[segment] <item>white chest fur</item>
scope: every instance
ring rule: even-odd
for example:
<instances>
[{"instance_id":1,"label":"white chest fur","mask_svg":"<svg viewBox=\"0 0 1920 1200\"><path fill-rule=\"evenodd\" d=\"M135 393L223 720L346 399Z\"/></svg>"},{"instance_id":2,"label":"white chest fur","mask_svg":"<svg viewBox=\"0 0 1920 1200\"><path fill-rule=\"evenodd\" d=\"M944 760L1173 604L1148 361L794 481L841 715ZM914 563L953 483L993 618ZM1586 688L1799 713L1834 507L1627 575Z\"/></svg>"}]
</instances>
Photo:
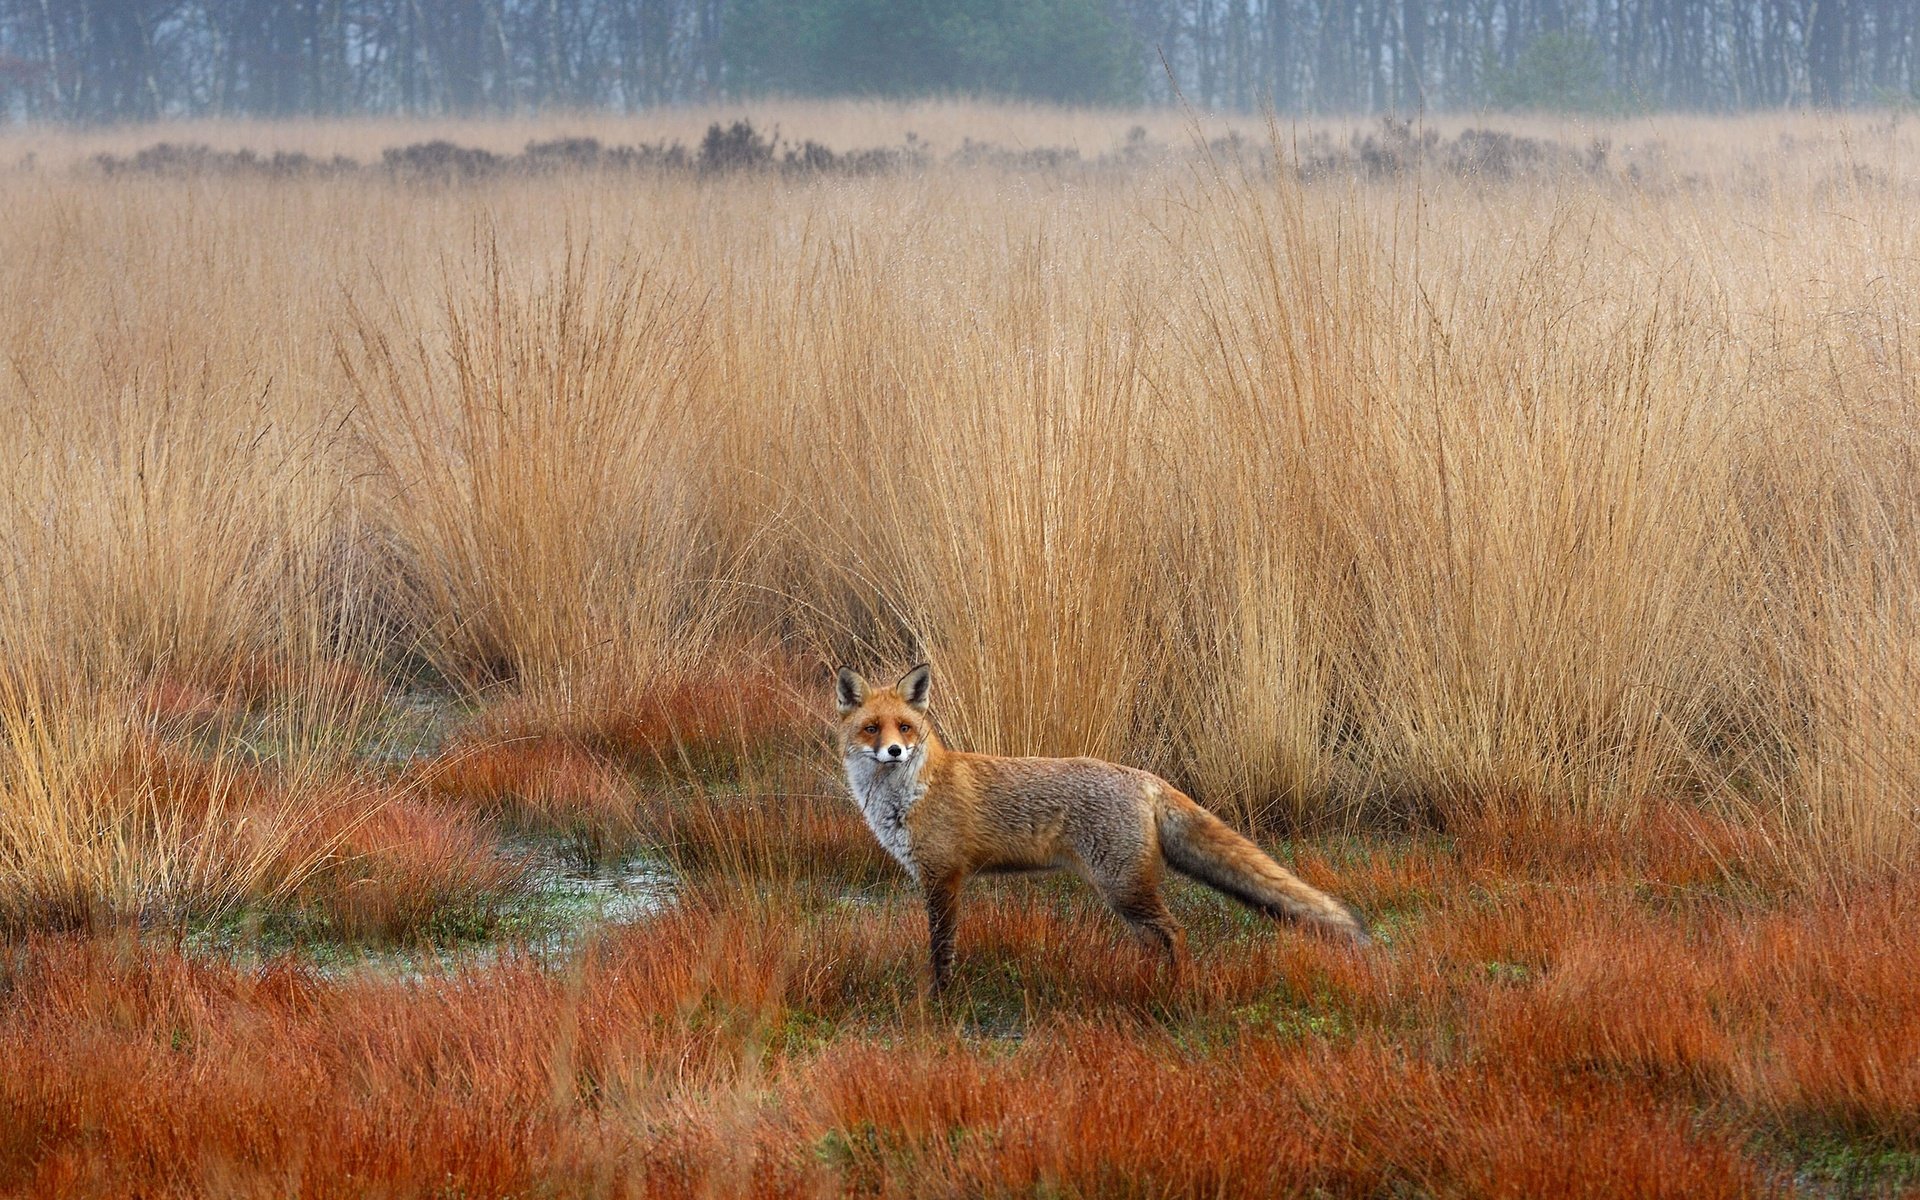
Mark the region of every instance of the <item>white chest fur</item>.
<instances>
[{"instance_id":1,"label":"white chest fur","mask_svg":"<svg viewBox=\"0 0 1920 1200\"><path fill-rule=\"evenodd\" d=\"M869 827L882 847L918 880L918 869L912 857L910 832L906 825L907 814L927 789L921 777L922 758L918 754L904 763L881 763L861 750L848 753L845 763L850 790Z\"/></svg>"}]
</instances>

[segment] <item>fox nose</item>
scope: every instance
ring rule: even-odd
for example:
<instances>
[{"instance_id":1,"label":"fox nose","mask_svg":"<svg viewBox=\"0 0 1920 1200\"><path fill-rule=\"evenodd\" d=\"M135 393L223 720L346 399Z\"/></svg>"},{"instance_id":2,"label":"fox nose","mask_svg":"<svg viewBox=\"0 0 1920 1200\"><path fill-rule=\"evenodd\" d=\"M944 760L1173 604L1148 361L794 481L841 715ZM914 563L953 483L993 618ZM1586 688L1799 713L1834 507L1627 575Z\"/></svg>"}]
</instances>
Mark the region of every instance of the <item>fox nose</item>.
<instances>
[{"instance_id":1,"label":"fox nose","mask_svg":"<svg viewBox=\"0 0 1920 1200\"><path fill-rule=\"evenodd\" d=\"M904 747L899 744L892 744L887 747L887 753L890 758L900 758L904 752Z\"/></svg>"}]
</instances>

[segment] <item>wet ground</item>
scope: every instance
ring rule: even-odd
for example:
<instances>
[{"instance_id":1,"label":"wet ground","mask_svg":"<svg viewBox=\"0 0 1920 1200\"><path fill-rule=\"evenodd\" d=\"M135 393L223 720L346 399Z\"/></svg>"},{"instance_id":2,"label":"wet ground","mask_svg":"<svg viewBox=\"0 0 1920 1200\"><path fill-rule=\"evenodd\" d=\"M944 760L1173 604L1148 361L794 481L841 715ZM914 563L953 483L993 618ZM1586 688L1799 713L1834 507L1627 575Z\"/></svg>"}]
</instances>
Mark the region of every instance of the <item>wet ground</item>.
<instances>
[{"instance_id":1,"label":"wet ground","mask_svg":"<svg viewBox=\"0 0 1920 1200\"><path fill-rule=\"evenodd\" d=\"M501 905L484 935L381 944L330 937L325 930L290 926L245 911L191 927L184 939L185 949L231 962L257 964L295 953L324 977L341 978L365 974L404 979L486 965L505 957L530 958L551 967L561 967L600 932L643 920L674 905L678 880L670 867L657 858L639 854L607 867L585 870L553 843L522 842L502 846L502 852L526 864L528 887Z\"/></svg>"}]
</instances>

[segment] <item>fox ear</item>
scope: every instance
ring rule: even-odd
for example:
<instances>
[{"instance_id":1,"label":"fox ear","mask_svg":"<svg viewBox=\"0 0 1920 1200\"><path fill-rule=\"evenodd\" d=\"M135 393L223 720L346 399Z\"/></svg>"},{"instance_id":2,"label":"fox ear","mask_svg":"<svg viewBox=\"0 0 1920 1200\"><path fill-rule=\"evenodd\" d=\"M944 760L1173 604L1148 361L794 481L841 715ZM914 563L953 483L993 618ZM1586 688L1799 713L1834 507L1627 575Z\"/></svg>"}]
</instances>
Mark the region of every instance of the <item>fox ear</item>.
<instances>
[{"instance_id":1,"label":"fox ear","mask_svg":"<svg viewBox=\"0 0 1920 1200\"><path fill-rule=\"evenodd\" d=\"M925 709L930 689L930 664L922 663L908 672L897 682L896 687L910 707L917 709Z\"/></svg>"},{"instance_id":2,"label":"fox ear","mask_svg":"<svg viewBox=\"0 0 1920 1200\"><path fill-rule=\"evenodd\" d=\"M839 711L843 716L858 708L865 701L868 691L868 685L862 677L847 667L843 666L839 669L836 681L836 697Z\"/></svg>"}]
</instances>

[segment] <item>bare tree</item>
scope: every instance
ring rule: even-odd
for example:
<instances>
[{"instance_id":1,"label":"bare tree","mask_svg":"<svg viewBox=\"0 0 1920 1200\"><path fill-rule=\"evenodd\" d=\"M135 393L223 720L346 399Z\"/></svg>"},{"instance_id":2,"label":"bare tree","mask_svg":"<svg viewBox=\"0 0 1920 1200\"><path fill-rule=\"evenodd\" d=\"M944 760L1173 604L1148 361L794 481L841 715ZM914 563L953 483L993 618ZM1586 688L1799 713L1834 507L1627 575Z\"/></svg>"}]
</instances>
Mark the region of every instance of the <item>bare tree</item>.
<instances>
[{"instance_id":1,"label":"bare tree","mask_svg":"<svg viewBox=\"0 0 1920 1200\"><path fill-rule=\"evenodd\" d=\"M0 0L0 116L103 122L205 112L275 116L363 112L472 113L567 107L655 105L726 97L740 77L729 61L730 29L755 0ZM1920 97L1920 4L1913 0L1107 0L1114 23L1132 37L1149 97L1244 109L1270 105L1285 111L1433 110L1481 105L1495 99L1554 106L1555 71L1578 70L1602 79L1617 102L1713 109L1807 103L1832 106ZM778 0L798 12L810 0Z\"/></svg>"}]
</instances>

